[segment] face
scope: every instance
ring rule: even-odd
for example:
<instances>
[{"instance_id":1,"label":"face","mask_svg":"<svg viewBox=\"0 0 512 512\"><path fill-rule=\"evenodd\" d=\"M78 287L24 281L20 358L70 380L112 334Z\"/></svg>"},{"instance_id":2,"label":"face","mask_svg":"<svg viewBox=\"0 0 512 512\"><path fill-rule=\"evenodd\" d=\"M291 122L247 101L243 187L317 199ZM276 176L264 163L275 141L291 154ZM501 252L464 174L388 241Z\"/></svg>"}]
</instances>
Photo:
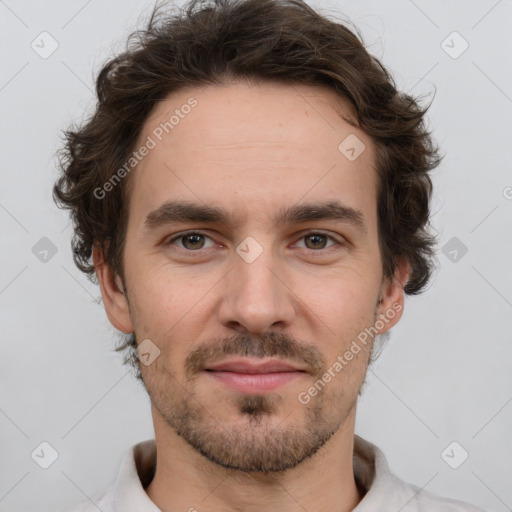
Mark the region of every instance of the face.
<instances>
[{"instance_id":1,"label":"face","mask_svg":"<svg viewBox=\"0 0 512 512\"><path fill-rule=\"evenodd\" d=\"M328 440L354 418L357 397L366 372L371 349L371 337L361 343L361 334L391 309L396 313L376 330L381 335L399 320L403 294L399 282L383 279L377 232L377 187L372 140L338 115L352 116L350 105L324 86L232 83L224 85L182 89L157 105L145 123L137 147L152 146L130 176L129 214L124 252L124 282L114 279L96 252L95 260L108 316L117 329L135 334L138 343L145 342L142 376L152 402L155 430L181 438L214 463L245 472L278 471L294 467L318 451Z\"/></svg>"}]
</instances>

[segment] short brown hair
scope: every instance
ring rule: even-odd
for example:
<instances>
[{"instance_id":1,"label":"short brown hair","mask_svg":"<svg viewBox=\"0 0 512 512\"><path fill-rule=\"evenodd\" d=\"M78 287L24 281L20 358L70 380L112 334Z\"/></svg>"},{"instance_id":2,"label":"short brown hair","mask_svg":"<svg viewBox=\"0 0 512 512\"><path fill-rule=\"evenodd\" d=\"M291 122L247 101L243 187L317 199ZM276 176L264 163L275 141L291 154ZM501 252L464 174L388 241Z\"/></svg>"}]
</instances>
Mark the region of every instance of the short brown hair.
<instances>
[{"instance_id":1,"label":"short brown hair","mask_svg":"<svg viewBox=\"0 0 512 512\"><path fill-rule=\"evenodd\" d=\"M400 259L406 259L412 271L403 289L408 295L422 292L435 266L435 236L428 232L429 211L432 183L428 173L439 164L440 157L425 124L426 107L421 107L418 100L398 91L391 76L379 61L367 52L361 38L342 24L329 20L299 0L192 0L181 10L171 12L162 5L155 7L146 28L130 35L125 51L105 64L97 77L96 90L98 99L95 112L81 127L65 131L65 145L59 153L62 174L53 188L54 198L59 206L70 209L74 225L72 247L76 266L95 281L92 249L97 243L103 247L106 262L123 278L123 249L126 232L129 176L100 200L93 191L104 185L129 158L142 127L156 101L184 87L222 83L227 77L279 81L286 84L326 85L351 102L357 117L357 124L375 143L378 180L378 229L384 276L392 277Z\"/></svg>"}]
</instances>

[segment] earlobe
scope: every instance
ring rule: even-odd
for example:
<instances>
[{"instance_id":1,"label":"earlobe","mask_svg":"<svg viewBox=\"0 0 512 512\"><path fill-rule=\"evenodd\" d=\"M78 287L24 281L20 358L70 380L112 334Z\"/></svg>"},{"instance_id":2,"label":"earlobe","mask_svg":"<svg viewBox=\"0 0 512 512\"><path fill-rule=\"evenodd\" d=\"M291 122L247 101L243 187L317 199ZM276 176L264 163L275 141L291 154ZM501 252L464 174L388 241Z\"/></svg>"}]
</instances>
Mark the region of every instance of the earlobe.
<instances>
[{"instance_id":1,"label":"earlobe","mask_svg":"<svg viewBox=\"0 0 512 512\"><path fill-rule=\"evenodd\" d=\"M105 262L102 246L96 245L93 251L93 262L101 291L106 313L109 320L114 327L122 332L129 333L134 331L127 298L120 276L114 273L110 266Z\"/></svg>"},{"instance_id":2,"label":"earlobe","mask_svg":"<svg viewBox=\"0 0 512 512\"><path fill-rule=\"evenodd\" d=\"M410 266L408 262L402 259L396 267L394 278L385 280L381 289L381 293L378 307L377 318L381 320L382 329L378 329L379 334L383 334L397 324L402 315L404 307L404 288L410 273Z\"/></svg>"}]
</instances>

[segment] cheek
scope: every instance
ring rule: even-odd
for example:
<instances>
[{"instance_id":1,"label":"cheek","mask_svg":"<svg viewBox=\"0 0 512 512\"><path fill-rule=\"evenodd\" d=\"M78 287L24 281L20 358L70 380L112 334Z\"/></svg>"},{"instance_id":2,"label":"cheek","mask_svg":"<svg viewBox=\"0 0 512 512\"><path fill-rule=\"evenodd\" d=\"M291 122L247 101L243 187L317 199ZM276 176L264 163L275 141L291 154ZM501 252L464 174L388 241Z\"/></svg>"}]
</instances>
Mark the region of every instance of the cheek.
<instances>
[{"instance_id":1,"label":"cheek","mask_svg":"<svg viewBox=\"0 0 512 512\"><path fill-rule=\"evenodd\" d=\"M367 271L363 268L343 268L310 282L304 283L302 295L307 303L318 313L340 323L356 324L368 317L368 311L373 312L379 285L377 275L372 275L371 271Z\"/></svg>"},{"instance_id":2,"label":"cheek","mask_svg":"<svg viewBox=\"0 0 512 512\"><path fill-rule=\"evenodd\" d=\"M325 280L316 281L315 286L309 286L303 285L302 296L307 307L303 309L303 314L307 315L315 328L312 333L315 342L325 355L328 362L334 362L338 356L344 354L358 337L374 324L378 288L374 278L369 279L368 274L364 275L345 269ZM347 377L354 371L359 373L359 368L367 359L367 345L359 343L361 357L354 358L348 370L344 371ZM366 336L365 340L372 341Z\"/></svg>"},{"instance_id":3,"label":"cheek","mask_svg":"<svg viewBox=\"0 0 512 512\"><path fill-rule=\"evenodd\" d=\"M208 293L212 290L212 285L208 280L185 278L178 273L170 273L168 269L158 269L139 273L137 278L133 280L130 292L133 319L138 339L149 338L157 344L166 361L171 352L174 358L184 357L188 351L200 338L205 325L205 318L209 313Z\"/></svg>"},{"instance_id":4,"label":"cheek","mask_svg":"<svg viewBox=\"0 0 512 512\"><path fill-rule=\"evenodd\" d=\"M169 264L148 265L148 259L142 257L131 260L129 281L131 285L130 291L136 305L137 312L144 317L156 318L161 317L166 319L170 323L174 317L179 317L198 300L198 296L204 295L208 288L208 283L203 279L195 279L191 276L184 275L177 269L173 269ZM204 287L205 291L201 292Z\"/></svg>"}]
</instances>

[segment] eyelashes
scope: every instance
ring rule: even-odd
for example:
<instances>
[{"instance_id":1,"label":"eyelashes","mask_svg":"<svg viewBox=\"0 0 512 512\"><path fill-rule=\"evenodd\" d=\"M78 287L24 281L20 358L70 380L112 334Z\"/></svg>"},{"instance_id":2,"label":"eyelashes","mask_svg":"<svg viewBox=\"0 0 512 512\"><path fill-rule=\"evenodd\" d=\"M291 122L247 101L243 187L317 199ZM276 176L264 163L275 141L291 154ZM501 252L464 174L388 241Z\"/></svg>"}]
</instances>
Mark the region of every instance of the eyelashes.
<instances>
[{"instance_id":1,"label":"eyelashes","mask_svg":"<svg viewBox=\"0 0 512 512\"><path fill-rule=\"evenodd\" d=\"M175 246L186 253L195 253L215 246L216 242L208 235L200 231L188 231L176 234L166 241L163 245L165 247ZM333 247L345 245L328 233L320 231L311 231L302 234L298 241L310 240L315 240L314 244L320 241L325 241L325 246L320 242L321 247L299 247L302 249L315 252L325 251ZM205 247L205 240L209 240L212 242L209 246ZM175 242L180 242L178 246ZM330 241L332 245L328 245Z\"/></svg>"},{"instance_id":2,"label":"eyelashes","mask_svg":"<svg viewBox=\"0 0 512 512\"><path fill-rule=\"evenodd\" d=\"M193 237L200 237L207 238L211 240L212 240L211 237L200 232L191 231L191 232L182 233L174 236L167 242L163 245L167 246L174 245L174 242L181 239L185 239ZM188 249L191 251L196 252L197 249ZM186 248L182 247L184 250L188 250ZM199 249L203 249L203 247L199 247Z\"/></svg>"}]
</instances>

